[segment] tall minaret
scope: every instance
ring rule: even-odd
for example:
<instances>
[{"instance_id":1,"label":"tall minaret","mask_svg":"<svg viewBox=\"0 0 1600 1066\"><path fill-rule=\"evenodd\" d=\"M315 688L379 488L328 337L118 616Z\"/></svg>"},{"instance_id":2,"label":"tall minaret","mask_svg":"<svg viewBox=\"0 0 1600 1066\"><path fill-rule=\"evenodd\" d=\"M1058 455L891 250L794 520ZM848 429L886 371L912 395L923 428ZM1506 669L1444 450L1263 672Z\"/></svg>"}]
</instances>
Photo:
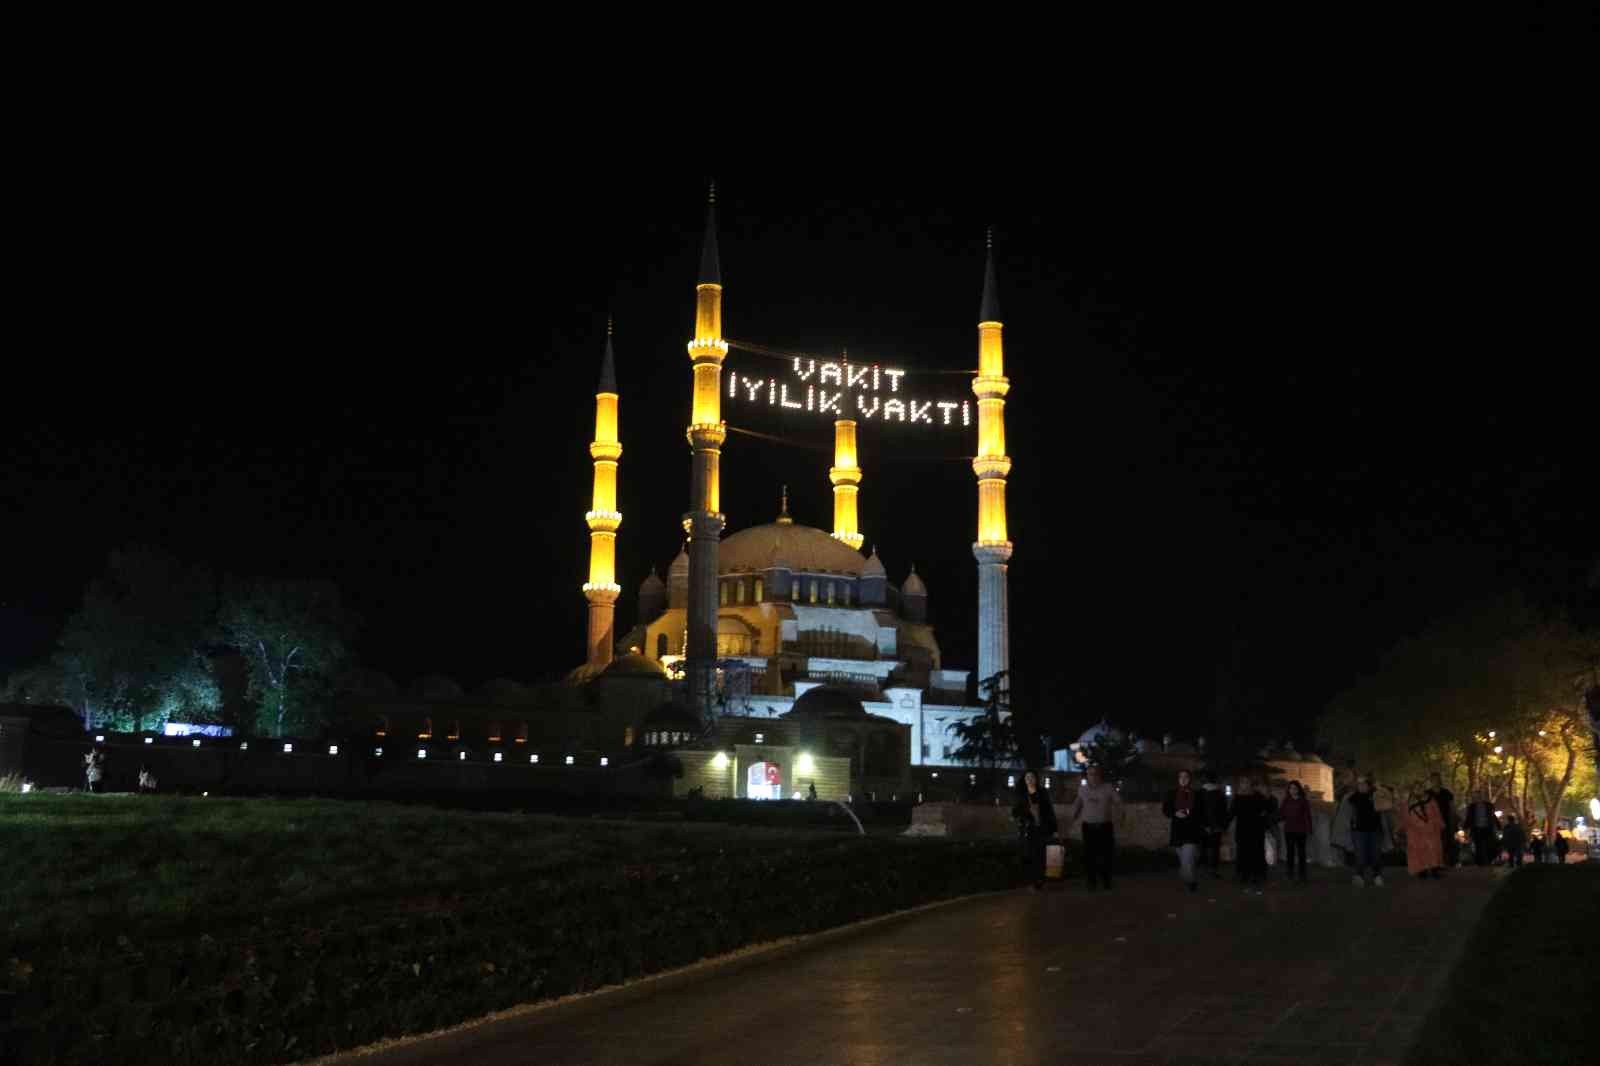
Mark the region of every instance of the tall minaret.
<instances>
[{"instance_id":1,"label":"tall minaret","mask_svg":"<svg viewBox=\"0 0 1600 1066\"><path fill-rule=\"evenodd\" d=\"M716 650L718 546L725 518L720 511L720 449L726 437L726 427L720 416L720 371L729 346L722 338L721 311L722 290L715 224L714 182L711 187L696 299L695 335L687 346L693 373L692 414L686 435L692 452L691 510L683 519L688 538L689 572L686 667L690 702L697 710L707 710L710 705Z\"/></svg>"},{"instance_id":2,"label":"tall minaret","mask_svg":"<svg viewBox=\"0 0 1600 1066\"><path fill-rule=\"evenodd\" d=\"M615 541L623 517L617 510L617 467L622 450L618 436L618 395L615 376L611 321L608 317L606 340L596 398L595 434L589 450L594 461L592 509L585 516L591 534L590 579L581 587L588 601L587 664L594 673L602 670L612 661L614 644L614 607L621 590L615 575Z\"/></svg>"},{"instance_id":3,"label":"tall minaret","mask_svg":"<svg viewBox=\"0 0 1600 1066\"><path fill-rule=\"evenodd\" d=\"M858 494L861 475L857 459L856 421L838 419L835 423L835 458L833 467L829 471L829 478L833 486L834 502L834 537L858 551L865 539L858 527Z\"/></svg>"},{"instance_id":4,"label":"tall minaret","mask_svg":"<svg viewBox=\"0 0 1600 1066\"><path fill-rule=\"evenodd\" d=\"M979 315L979 367L972 388L978 400L979 416L978 450L972 464L978 483L978 537L973 546L979 574L978 682L1009 669L1008 562L1014 549L1007 532L1005 490L1011 462L1005 452L1004 401L1010 383L1004 375L1002 333L997 300L991 229L987 239L986 269Z\"/></svg>"}]
</instances>

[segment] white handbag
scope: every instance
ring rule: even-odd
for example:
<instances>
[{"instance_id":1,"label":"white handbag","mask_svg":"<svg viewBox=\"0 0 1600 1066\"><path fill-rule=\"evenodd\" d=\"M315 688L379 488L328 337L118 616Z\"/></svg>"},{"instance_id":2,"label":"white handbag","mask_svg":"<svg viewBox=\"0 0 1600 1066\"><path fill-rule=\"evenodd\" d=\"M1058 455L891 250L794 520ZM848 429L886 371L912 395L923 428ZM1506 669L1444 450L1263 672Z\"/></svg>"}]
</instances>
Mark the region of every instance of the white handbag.
<instances>
[{"instance_id":1,"label":"white handbag","mask_svg":"<svg viewBox=\"0 0 1600 1066\"><path fill-rule=\"evenodd\" d=\"M1276 846L1274 837L1270 834L1265 837L1264 843L1265 861L1268 866L1276 865Z\"/></svg>"}]
</instances>

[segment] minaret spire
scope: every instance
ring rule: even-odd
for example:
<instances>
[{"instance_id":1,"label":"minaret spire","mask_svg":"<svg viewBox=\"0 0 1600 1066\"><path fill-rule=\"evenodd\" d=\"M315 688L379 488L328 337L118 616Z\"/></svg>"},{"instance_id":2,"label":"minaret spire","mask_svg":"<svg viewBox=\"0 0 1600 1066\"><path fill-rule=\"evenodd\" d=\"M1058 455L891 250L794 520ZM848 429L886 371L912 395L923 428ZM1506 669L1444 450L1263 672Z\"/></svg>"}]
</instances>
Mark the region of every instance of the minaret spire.
<instances>
[{"instance_id":1,"label":"minaret spire","mask_svg":"<svg viewBox=\"0 0 1600 1066\"><path fill-rule=\"evenodd\" d=\"M709 283L720 284L721 278L716 228L715 199L715 183L713 179L709 188L707 218L703 242L699 280L701 284Z\"/></svg>"},{"instance_id":2,"label":"minaret spire","mask_svg":"<svg viewBox=\"0 0 1600 1066\"><path fill-rule=\"evenodd\" d=\"M1002 331L996 289L991 228L986 236L985 276L979 315L979 366L971 387L978 399L979 415L978 450L972 464L978 483L978 528L973 550L979 569L978 678L980 685L992 676L1009 671L1008 563L1014 548L1008 537L1005 492L1011 461L1005 451L1004 404L1011 384L1004 374Z\"/></svg>"},{"instance_id":3,"label":"minaret spire","mask_svg":"<svg viewBox=\"0 0 1600 1066\"><path fill-rule=\"evenodd\" d=\"M720 372L729 347L722 337L721 307L722 289L716 238L714 182L708 197L707 223L696 293L695 332L687 347L692 366L692 415L686 434L692 453L691 502L683 523L689 536L688 612L685 657L689 699L697 711L709 714L715 667L718 596L717 581L719 539L726 520L720 510L720 456L727 429L721 417Z\"/></svg>"},{"instance_id":4,"label":"minaret spire","mask_svg":"<svg viewBox=\"0 0 1600 1066\"><path fill-rule=\"evenodd\" d=\"M776 520L776 523L785 525L792 524L792 518L789 513L788 504L787 485L782 485L781 496L781 505L780 514Z\"/></svg>"},{"instance_id":5,"label":"minaret spire","mask_svg":"<svg viewBox=\"0 0 1600 1066\"><path fill-rule=\"evenodd\" d=\"M602 670L612 661L614 652L614 607L621 590L615 575L615 541L623 517L617 509L617 468L622 450L618 436L618 397L615 374L611 319L608 315L606 340L596 398L595 434L589 449L594 462L592 509L584 516L591 533L589 580L581 587L589 604L587 624L587 665L594 674Z\"/></svg>"}]
</instances>

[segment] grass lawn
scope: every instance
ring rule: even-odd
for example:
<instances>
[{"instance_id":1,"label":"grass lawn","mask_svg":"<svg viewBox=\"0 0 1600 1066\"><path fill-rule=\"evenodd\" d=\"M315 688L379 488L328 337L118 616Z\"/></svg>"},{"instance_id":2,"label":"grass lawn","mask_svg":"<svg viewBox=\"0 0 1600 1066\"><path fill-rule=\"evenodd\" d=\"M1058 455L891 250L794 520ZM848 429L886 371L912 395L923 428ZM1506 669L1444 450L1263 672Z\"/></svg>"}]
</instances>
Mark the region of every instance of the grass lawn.
<instances>
[{"instance_id":1,"label":"grass lawn","mask_svg":"<svg viewBox=\"0 0 1600 1066\"><path fill-rule=\"evenodd\" d=\"M1455 1064L1571 1064L1600 1061L1600 1035L1595 1026L1596 1004L1600 1004L1600 860L1568 866L1527 866L1510 876L1490 901L1436 1008L1431 1012L1407 1061L1408 1066Z\"/></svg>"},{"instance_id":2,"label":"grass lawn","mask_svg":"<svg viewBox=\"0 0 1600 1066\"><path fill-rule=\"evenodd\" d=\"M332 801L57 795L0 796L0 1062L12 1063L262 1063L287 1061L455 1023L511 1005L596 988L751 944L817 930L951 896L1012 885L1017 873L1014 847L1005 841L960 842L705 824L474 813L389 804Z\"/></svg>"}]
</instances>

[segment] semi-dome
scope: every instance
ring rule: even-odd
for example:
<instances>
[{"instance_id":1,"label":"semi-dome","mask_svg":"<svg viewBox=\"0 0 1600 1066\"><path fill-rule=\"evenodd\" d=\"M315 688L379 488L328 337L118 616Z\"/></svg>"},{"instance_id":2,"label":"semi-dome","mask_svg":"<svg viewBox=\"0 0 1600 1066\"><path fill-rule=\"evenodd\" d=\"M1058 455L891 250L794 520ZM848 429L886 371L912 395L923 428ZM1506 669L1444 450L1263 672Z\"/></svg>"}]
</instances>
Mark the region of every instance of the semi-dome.
<instances>
[{"instance_id":1,"label":"semi-dome","mask_svg":"<svg viewBox=\"0 0 1600 1066\"><path fill-rule=\"evenodd\" d=\"M659 663L641 654L629 653L617 657L606 667L601 676L608 678L619 677L664 679L666 675Z\"/></svg>"},{"instance_id":2,"label":"semi-dome","mask_svg":"<svg viewBox=\"0 0 1600 1066\"><path fill-rule=\"evenodd\" d=\"M781 717L788 718L813 718L817 717L834 718L867 718L868 714L859 699L846 688L828 685L822 685L807 691L796 700L790 710Z\"/></svg>"},{"instance_id":3,"label":"semi-dome","mask_svg":"<svg viewBox=\"0 0 1600 1066\"><path fill-rule=\"evenodd\" d=\"M665 592L665 586L653 566L648 576L640 585L640 595L658 594Z\"/></svg>"},{"instance_id":4,"label":"semi-dome","mask_svg":"<svg viewBox=\"0 0 1600 1066\"><path fill-rule=\"evenodd\" d=\"M685 549L681 549L679 553L670 565L668 573L670 579L681 578L687 580L689 569L689 560Z\"/></svg>"},{"instance_id":5,"label":"semi-dome","mask_svg":"<svg viewBox=\"0 0 1600 1066\"><path fill-rule=\"evenodd\" d=\"M742 530L722 540L718 553L719 571L723 573L760 571L776 567L807 573L829 572L860 576L867 565L860 553L820 529L792 523L774 522Z\"/></svg>"},{"instance_id":6,"label":"semi-dome","mask_svg":"<svg viewBox=\"0 0 1600 1066\"><path fill-rule=\"evenodd\" d=\"M886 569L879 556L874 545L871 555L864 564L862 571L862 578L886 578Z\"/></svg>"},{"instance_id":7,"label":"semi-dome","mask_svg":"<svg viewBox=\"0 0 1600 1066\"><path fill-rule=\"evenodd\" d=\"M917 573L913 563L901 590L903 596L915 596L926 597L928 593L925 585Z\"/></svg>"}]
</instances>

